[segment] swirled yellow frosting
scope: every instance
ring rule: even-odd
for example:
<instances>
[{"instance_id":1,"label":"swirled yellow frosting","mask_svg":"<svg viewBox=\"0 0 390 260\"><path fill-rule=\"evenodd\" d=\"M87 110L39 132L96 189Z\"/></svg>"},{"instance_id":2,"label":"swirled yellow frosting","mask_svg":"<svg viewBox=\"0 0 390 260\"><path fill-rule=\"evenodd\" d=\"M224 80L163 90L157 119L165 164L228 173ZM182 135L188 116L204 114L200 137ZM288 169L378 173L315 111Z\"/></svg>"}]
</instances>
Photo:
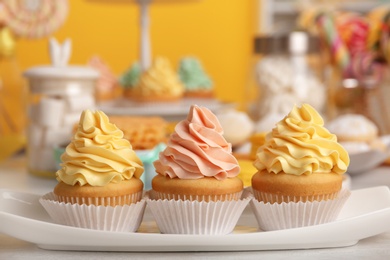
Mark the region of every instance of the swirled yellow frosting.
<instances>
[{"instance_id":1,"label":"swirled yellow frosting","mask_svg":"<svg viewBox=\"0 0 390 260\"><path fill-rule=\"evenodd\" d=\"M161 57L157 57L154 61L150 68L146 71L142 73L138 83L133 90L135 95L146 97L147 96L155 96L168 95L176 97L180 97L184 91L184 87L182 83L181 83L177 74L172 68L168 59Z\"/></svg>"},{"instance_id":2,"label":"swirled yellow frosting","mask_svg":"<svg viewBox=\"0 0 390 260\"><path fill-rule=\"evenodd\" d=\"M84 110L81 116L77 131L61 157L62 162L61 169L56 172L56 177L59 182L63 182L69 185L74 185L78 184L82 186L86 184L93 186L104 186L111 182L116 183L133 178L140 178L144 170L142 162L137 156L128 140L123 139L123 132L110 122L107 116L101 111L93 112L89 110Z\"/></svg>"},{"instance_id":3,"label":"swirled yellow frosting","mask_svg":"<svg viewBox=\"0 0 390 260\"><path fill-rule=\"evenodd\" d=\"M329 132L324 126L324 122L322 118L314 108L307 104L304 104L299 108L295 106L289 114L277 124L267 136L265 144L258 149L254 166L260 171L265 170L277 174L282 172L287 174L300 175L304 174L307 175L314 173L331 173L342 174L346 171L349 164L349 157L347 152L337 141L337 137Z\"/></svg>"}]
</instances>

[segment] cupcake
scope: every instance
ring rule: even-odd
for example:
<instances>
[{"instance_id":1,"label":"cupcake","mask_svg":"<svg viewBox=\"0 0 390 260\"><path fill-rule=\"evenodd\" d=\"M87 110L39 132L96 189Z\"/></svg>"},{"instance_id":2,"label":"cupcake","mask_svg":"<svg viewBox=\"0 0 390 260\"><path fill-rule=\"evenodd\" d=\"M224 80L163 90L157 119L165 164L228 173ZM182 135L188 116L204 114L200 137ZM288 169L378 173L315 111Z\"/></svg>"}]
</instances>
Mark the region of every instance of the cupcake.
<instances>
[{"instance_id":1,"label":"cupcake","mask_svg":"<svg viewBox=\"0 0 390 260\"><path fill-rule=\"evenodd\" d=\"M237 176L240 171L239 164L231 152L231 145L223 138L223 130L217 118L209 109L193 105L190 109L187 119L178 123L168 142L166 149L160 153L159 159L154 162L157 174L152 181L152 186L147 203L162 233L193 234L226 234L232 232L239 217L249 201L249 197L242 199L243 183Z\"/></svg>"},{"instance_id":2,"label":"cupcake","mask_svg":"<svg viewBox=\"0 0 390 260\"><path fill-rule=\"evenodd\" d=\"M108 65L98 56L94 56L88 61L89 66L99 72L99 77L97 81L96 86L95 96L97 101L105 101L114 99L120 95L120 89L118 86L118 81Z\"/></svg>"},{"instance_id":3,"label":"cupcake","mask_svg":"<svg viewBox=\"0 0 390 260\"><path fill-rule=\"evenodd\" d=\"M179 73L180 79L183 83L185 87L185 97L191 97L210 98L214 97L213 88L213 84L211 80L204 70L199 60L191 57L181 59L179 66Z\"/></svg>"},{"instance_id":4,"label":"cupcake","mask_svg":"<svg viewBox=\"0 0 390 260\"><path fill-rule=\"evenodd\" d=\"M184 87L180 81L178 76L172 68L170 63L168 59L160 57L157 57L153 62L150 68L145 71L141 74L137 84L132 88L131 94L131 98L136 101L145 102L157 102L161 101L165 102L176 101L180 99L183 95L184 91Z\"/></svg>"},{"instance_id":5,"label":"cupcake","mask_svg":"<svg viewBox=\"0 0 390 260\"><path fill-rule=\"evenodd\" d=\"M254 198L251 204L253 208L261 229L270 230L306 226L328 222L335 219L349 195L349 191L342 190L342 180L349 164L349 157L347 152L337 141L336 136L323 127L324 123L318 112L308 104L303 104L300 108L294 107L290 113L273 128L266 138L265 144L258 149L254 165L258 171L252 178L252 187Z\"/></svg>"},{"instance_id":6,"label":"cupcake","mask_svg":"<svg viewBox=\"0 0 390 260\"><path fill-rule=\"evenodd\" d=\"M140 77L141 71L141 67L139 63L133 63L131 67L120 77L119 82L123 89L123 95L126 97L131 98L132 96L132 90L138 83Z\"/></svg>"},{"instance_id":7,"label":"cupcake","mask_svg":"<svg viewBox=\"0 0 390 260\"><path fill-rule=\"evenodd\" d=\"M52 217L58 223L80 227L103 230L124 231L135 231L139 226L145 206L145 200L141 201L143 193L143 184L140 178L144 170L142 163L135 153L129 141L123 139L123 132L110 122L107 116L101 111L93 112L85 109L81 116L77 131L61 157L62 162L61 167L56 173L58 183L55 187L53 192L46 195L42 198L41 203ZM135 221L128 221L131 217Z\"/></svg>"}]
</instances>

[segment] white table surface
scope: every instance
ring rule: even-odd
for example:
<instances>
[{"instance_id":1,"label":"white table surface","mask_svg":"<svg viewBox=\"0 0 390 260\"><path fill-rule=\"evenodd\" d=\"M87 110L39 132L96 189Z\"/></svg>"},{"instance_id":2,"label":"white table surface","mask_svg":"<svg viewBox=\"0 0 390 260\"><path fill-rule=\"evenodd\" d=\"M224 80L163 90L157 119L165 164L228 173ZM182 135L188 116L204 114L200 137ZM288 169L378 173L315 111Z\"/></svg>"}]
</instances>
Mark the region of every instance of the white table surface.
<instances>
[{"instance_id":1,"label":"white table surface","mask_svg":"<svg viewBox=\"0 0 390 260\"><path fill-rule=\"evenodd\" d=\"M173 252L165 253L145 252L141 253L125 252L84 252L62 251L52 251L40 249L34 244L17 239L0 233L0 259L130 259L201 259L258 259L261 257L267 257L264 259L318 259L316 260L333 258L340 259L390 259L390 230L379 235L361 240L354 246L340 248L293 250L270 251L230 252ZM28 173L25 167L25 156L17 156L0 163L0 187L17 191L29 192L39 194L44 194L52 190L57 182L53 179L46 179L33 176ZM351 189L357 189L381 185L385 185L390 187L390 167L380 167L370 171L356 176L352 176L351 181Z\"/></svg>"}]
</instances>

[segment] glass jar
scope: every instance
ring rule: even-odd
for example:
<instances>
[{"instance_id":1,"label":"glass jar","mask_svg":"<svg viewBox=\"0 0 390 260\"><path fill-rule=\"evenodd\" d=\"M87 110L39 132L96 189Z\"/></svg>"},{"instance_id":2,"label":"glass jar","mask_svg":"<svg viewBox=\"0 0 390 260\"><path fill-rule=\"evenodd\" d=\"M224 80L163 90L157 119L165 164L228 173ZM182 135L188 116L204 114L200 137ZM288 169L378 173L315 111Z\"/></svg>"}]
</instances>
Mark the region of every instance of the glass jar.
<instances>
[{"instance_id":1,"label":"glass jar","mask_svg":"<svg viewBox=\"0 0 390 260\"><path fill-rule=\"evenodd\" d=\"M90 68L78 66L55 67L53 66L39 66L27 70L23 75L28 79L29 85L28 103L27 112L28 117L27 138L27 147L28 169L31 174L44 177L55 177L55 173L58 168L58 162L55 158L55 150L66 146L70 141L82 111L86 109L95 109L95 99L94 94L96 81L98 77L98 73Z\"/></svg>"},{"instance_id":2,"label":"glass jar","mask_svg":"<svg viewBox=\"0 0 390 260\"><path fill-rule=\"evenodd\" d=\"M255 128L255 132L267 132L271 131L275 124L290 112L294 105L300 105L303 103L308 103L323 114L326 101L326 88L322 80L319 76L320 69L313 67L319 65L315 58L319 53L318 39L314 38L310 38L305 32L293 32L286 35L259 37L255 41L255 53L260 56L255 66L253 76L255 79L257 90L256 97L249 106L248 113L256 123ZM315 92L315 98L312 97Z\"/></svg>"},{"instance_id":3,"label":"glass jar","mask_svg":"<svg viewBox=\"0 0 390 260\"><path fill-rule=\"evenodd\" d=\"M329 93L330 98L329 101L329 115L328 119L331 120L343 114L359 114L364 116L374 122L378 128L380 135L386 135L390 133L390 106L387 100L390 95L390 81L388 69L384 69L380 77L368 75L362 75L359 79L351 77L342 77L333 85L334 89L333 91Z\"/></svg>"}]
</instances>

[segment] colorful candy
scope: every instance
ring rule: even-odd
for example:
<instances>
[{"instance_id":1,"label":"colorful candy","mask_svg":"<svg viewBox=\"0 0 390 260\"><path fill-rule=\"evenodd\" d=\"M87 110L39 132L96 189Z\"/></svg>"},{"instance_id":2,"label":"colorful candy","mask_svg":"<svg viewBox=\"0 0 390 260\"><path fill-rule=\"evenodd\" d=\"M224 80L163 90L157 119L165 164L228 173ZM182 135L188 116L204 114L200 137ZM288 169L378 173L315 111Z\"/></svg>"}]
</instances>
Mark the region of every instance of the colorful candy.
<instances>
[{"instance_id":1,"label":"colorful candy","mask_svg":"<svg viewBox=\"0 0 390 260\"><path fill-rule=\"evenodd\" d=\"M333 61L338 68L342 71L346 70L350 64L350 56L349 52L341 38L338 32L332 15L328 13L322 13L317 18L317 24L319 27L320 34L321 34L330 49Z\"/></svg>"},{"instance_id":2,"label":"colorful candy","mask_svg":"<svg viewBox=\"0 0 390 260\"><path fill-rule=\"evenodd\" d=\"M5 20L7 25L17 36L29 38L39 38L47 36L51 34L63 24L68 14L68 0L46 0L34 1L12 0L3 0L2 3L3 3L6 16Z\"/></svg>"}]
</instances>

